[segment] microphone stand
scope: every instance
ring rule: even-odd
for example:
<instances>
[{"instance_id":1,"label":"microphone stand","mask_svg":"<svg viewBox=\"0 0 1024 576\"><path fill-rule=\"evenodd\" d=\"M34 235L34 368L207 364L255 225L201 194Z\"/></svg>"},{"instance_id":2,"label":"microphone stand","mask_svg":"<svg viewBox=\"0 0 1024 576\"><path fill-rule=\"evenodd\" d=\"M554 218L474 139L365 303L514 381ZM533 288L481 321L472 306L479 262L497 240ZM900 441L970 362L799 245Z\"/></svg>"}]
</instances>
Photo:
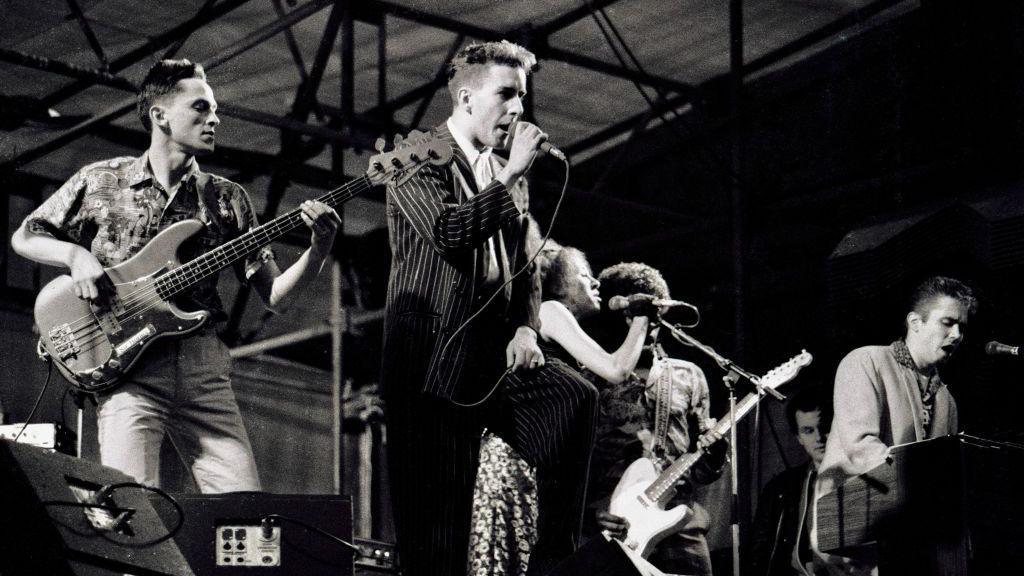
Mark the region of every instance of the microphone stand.
<instances>
[{"instance_id":1,"label":"microphone stand","mask_svg":"<svg viewBox=\"0 0 1024 576\"><path fill-rule=\"evenodd\" d=\"M733 576L740 576L739 542L740 538L739 525L737 448L736 443L736 405L735 386L741 377L745 378L753 384L760 395L767 393L782 401L785 397L773 389L762 386L758 376L745 370L727 358L723 357L713 349L686 333L677 326L668 323L659 317L658 323L669 330L675 339L698 349L713 359L726 373L723 377L723 382L729 393L730 460L731 511L730 518L732 545Z\"/></svg>"}]
</instances>

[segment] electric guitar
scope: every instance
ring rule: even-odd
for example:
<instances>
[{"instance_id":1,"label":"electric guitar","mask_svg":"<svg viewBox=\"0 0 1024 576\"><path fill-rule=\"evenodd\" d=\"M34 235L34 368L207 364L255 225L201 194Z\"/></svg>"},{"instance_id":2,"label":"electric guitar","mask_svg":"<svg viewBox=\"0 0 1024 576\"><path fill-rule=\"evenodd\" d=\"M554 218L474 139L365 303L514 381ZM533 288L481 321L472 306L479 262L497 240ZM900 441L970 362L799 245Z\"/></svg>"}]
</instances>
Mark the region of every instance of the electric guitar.
<instances>
[{"instance_id":1,"label":"electric guitar","mask_svg":"<svg viewBox=\"0 0 1024 576\"><path fill-rule=\"evenodd\" d=\"M610 499L609 512L626 519L629 524L628 533L622 541L625 547L634 551L646 559L661 540L673 533L690 512L690 508L682 504L666 511L665 507L675 494L675 486L703 456L704 452L699 448L694 452L683 455L659 473L652 460L645 458L636 459L624 472ZM802 368L810 364L813 358L805 349L799 354L765 374L760 380L760 385L774 389L793 379ZM754 391L736 405L736 422L748 413L760 400L760 395ZM714 430L724 437L730 431L730 423L727 419L717 423Z\"/></svg>"},{"instance_id":2,"label":"electric guitar","mask_svg":"<svg viewBox=\"0 0 1024 576\"><path fill-rule=\"evenodd\" d=\"M73 293L73 281L69 275L59 276L43 287L35 302L34 317L40 331L40 353L50 357L67 380L82 392L95 393L113 388L150 345L159 338L184 336L201 328L210 316L208 311L184 312L172 303L173 297L287 233L304 225L299 208L259 226L211 251L182 264L178 256L180 246L203 229L204 224L198 220L185 220L169 226L154 237L133 257L104 271L114 287L111 293L91 302L80 299ZM430 135L414 131L405 139L396 136L394 150L384 153L384 140L377 141L378 153L370 158L367 173L316 199L334 208L373 186L390 183L401 184L426 164L443 165L451 160L452 150L449 144Z\"/></svg>"}]
</instances>

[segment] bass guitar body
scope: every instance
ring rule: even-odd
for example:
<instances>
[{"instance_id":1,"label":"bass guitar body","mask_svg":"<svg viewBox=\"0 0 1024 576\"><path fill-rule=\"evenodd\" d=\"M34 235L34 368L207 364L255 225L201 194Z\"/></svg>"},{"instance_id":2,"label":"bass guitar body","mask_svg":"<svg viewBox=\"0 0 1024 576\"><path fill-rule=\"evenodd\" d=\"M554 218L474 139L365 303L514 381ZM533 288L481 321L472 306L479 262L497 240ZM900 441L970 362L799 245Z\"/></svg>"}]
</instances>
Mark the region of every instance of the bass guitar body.
<instances>
[{"instance_id":1,"label":"bass guitar body","mask_svg":"<svg viewBox=\"0 0 1024 576\"><path fill-rule=\"evenodd\" d=\"M41 291L36 300L34 318L39 329L41 346L72 385L85 392L101 392L116 386L119 380L132 366L146 348L159 338L184 335L198 330L209 317L208 311L184 312L162 297L155 278L159 275L180 265L178 251L182 244L205 226L199 220L187 220L172 225L158 234L135 256L105 271L113 286L113 291L91 303L75 296L71 276L62 275L49 282Z\"/></svg>"},{"instance_id":2,"label":"bass guitar body","mask_svg":"<svg viewBox=\"0 0 1024 576\"><path fill-rule=\"evenodd\" d=\"M691 511L686 505L680 505L666 510L660 503L651 499L644 491L658 478L659 473L652 461L646 458L639 458L632 463L623 474L611 497L609 508L611 514L625 518L629 524L628 533L622 542L625 547L645 558L649 557L659 543L669 535L677 531L678 527L686 520Z\"/></svg>"}]
</instances>

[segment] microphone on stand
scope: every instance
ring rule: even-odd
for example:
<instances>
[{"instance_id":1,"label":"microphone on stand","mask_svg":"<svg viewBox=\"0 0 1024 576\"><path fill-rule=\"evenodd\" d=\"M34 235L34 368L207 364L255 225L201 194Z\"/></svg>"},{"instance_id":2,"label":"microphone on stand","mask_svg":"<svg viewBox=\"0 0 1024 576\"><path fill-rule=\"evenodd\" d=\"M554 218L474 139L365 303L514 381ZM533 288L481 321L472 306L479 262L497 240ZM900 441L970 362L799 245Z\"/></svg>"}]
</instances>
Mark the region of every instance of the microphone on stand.
<instances>
[{"instance_id":1,"label":"microphone on stand","mask_svg":"<svg viewBox=\"0 0 1024 576\"><path fill-rule=\"evenodd\" d=\"M1019 356L1019 346L1012 346L995 341L989 341L985 347L985 352L989 355L996 355Z\"/></svg>"},{"instance_id":2,"label":"microphone on stand","mask_svg":"<svg viewBox=\"0 0 1024 576\"><path fill-rule=\"evenodd\" d=\"M618 295L609 299L608 304L608 309L614 311L624 310L628 308L632 299L638 296L647 296L642 294L637 294L629 297ZM654 299L650 301L652 305L658 307L686 307L696 310L696 307L684 301L669 299Z\"/></svg>"}]
</instances>

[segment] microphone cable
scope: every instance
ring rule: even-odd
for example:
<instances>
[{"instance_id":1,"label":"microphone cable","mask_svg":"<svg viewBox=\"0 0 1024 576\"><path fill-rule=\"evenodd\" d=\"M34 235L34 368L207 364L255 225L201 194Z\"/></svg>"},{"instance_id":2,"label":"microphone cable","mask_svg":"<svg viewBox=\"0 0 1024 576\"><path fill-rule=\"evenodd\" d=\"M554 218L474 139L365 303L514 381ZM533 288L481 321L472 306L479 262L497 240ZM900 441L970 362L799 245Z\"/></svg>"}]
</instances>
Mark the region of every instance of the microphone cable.
<instances>
[{"instance_id":1,"label":"microphone cable","mask_svg":"<svg viewBox=\"0 0 1024 576\"><path fill-rule=\"evenodd\" d=\"M21 428L12 441L17 443L31 421L39 407L51 381L53 364L51 359L47 361L48 366L47 377L42 388L39 393L34 403L34 404Z\"/></svg>"},{"instance_id":2,"label":"microphone cable","mask_svg":"<svg viewBox=\"0 0 1024 576\"><path fill-rule=\"evenodd\" d=\"M570 170L570 164L567 158L559 158L564 164L565 174L560 194L553 211L551 219L540 245L525 264L495 290L479 309L457 327L445 342L441 349L440 357L443 358L455 337L483 312L499 294L503 292L504 288L518 277L531 266L539 255L545 248L557 218L566 194ZM450 398L453 404L459 407L466 408L476 407L486 402L499 387L503 380L511 371L512 367L508 366L484 396L478 400L470 403L462 403ZM541 335L537 334L538 340Z\"/></svg>"}]
</instances>

